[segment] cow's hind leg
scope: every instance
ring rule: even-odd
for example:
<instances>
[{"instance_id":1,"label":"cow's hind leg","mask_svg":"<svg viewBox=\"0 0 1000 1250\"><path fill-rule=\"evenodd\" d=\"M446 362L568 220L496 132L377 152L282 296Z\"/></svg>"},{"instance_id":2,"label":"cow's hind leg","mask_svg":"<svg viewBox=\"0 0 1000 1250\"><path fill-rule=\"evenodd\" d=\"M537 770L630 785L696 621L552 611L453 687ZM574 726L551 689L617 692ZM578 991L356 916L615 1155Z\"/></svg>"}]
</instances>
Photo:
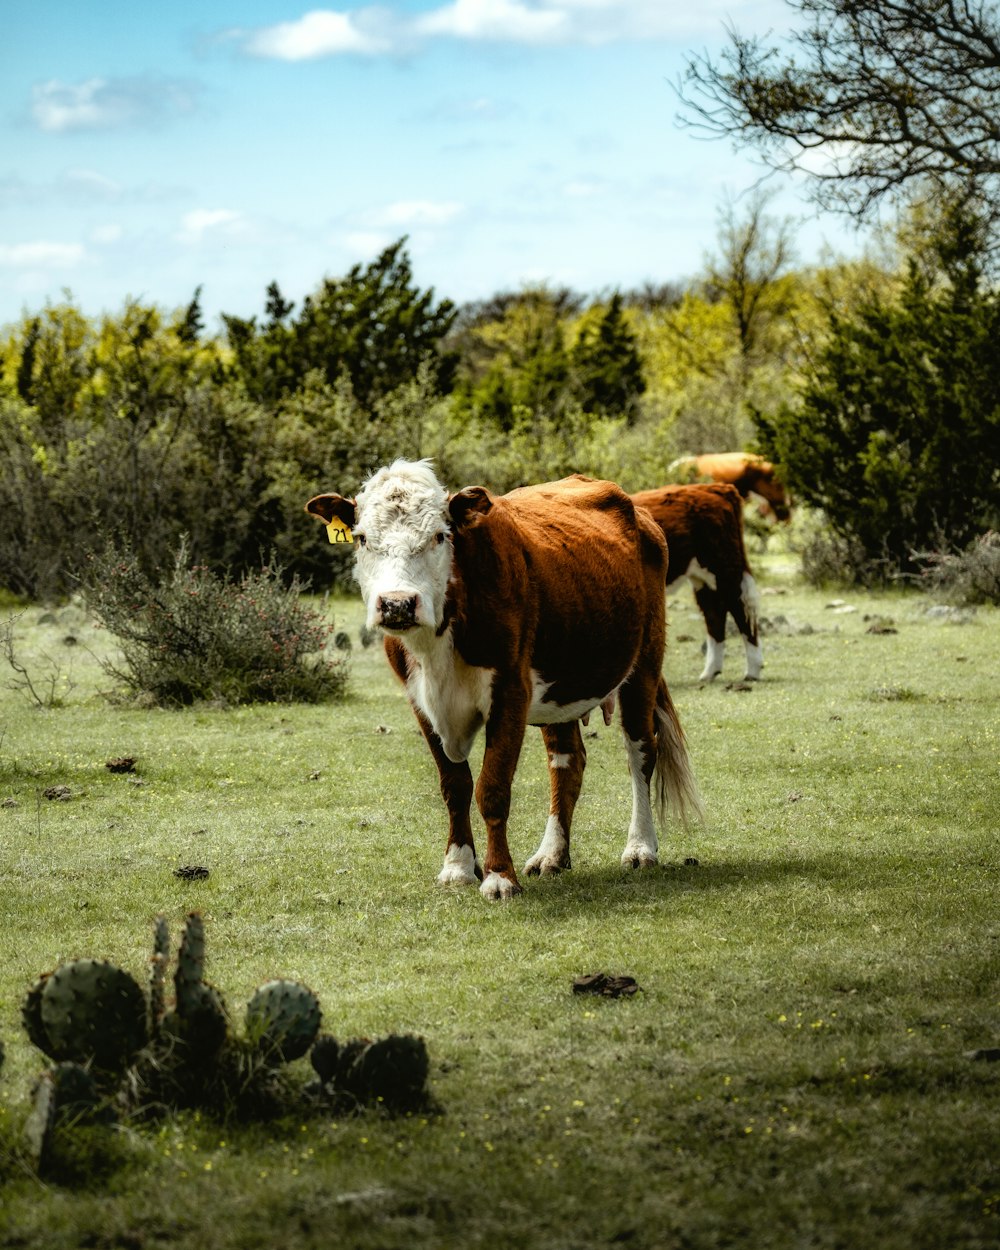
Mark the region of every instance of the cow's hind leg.
<instances>
[{"instance_id":1,"label":"cow's hind leg","mask_svg":"<svg viewBox=\"0 0 1000 1250\"><path fill-rule=\"evenodd\" d=\"M571 867L570 852L570 829L573 813L581 788L586 760L586 754L578 720L568 723L543 726L541 730L547 751L551 793L550 812L542 840L536 852L526 863L525 870L529 875L556 873Z\"/></svg>"},{"instance_id":2,"label":"cow's hind leg","mask_svg":"<svg viewBox=\"0 0 1000 1250\"><path fill-rule=\"evenodd\" d=\"M743 575L740 586L734 589L731 599L730 612L744 641L746 660L745 681L755 681L760 678L763 665L763 657L759 639L758 609L759 598L755 580L750 572L746 571Z\"/></svg>"},{"instance_id":3,"label":"cow's hind leg","mask_svg":"<svg viewBox=\"0 0 1000 1250\"><path fill-rule=\"evenodd\" d=\"M703 583L695 587L695 597L704 619L707 631L705 663L699 680L707 682L712 680L722 672L725 652L725 638L726 608L720 595L716 589Z\"/></svg>"},{"instance_id":4,"label":"cow's hind leg","mask_svg":"<svg viewBox=\"0 0 1000 1250\"><path fill-rule=\"evenodd\" d=\"M620 690L621 723L626 745L632 790L632 812L627 841L622 856L622 865L640 868L654 866L657 862L658 840L650 796L650 786L657 759L655 709L658 674L636 671Z\"/></svg>"}]
</instances>

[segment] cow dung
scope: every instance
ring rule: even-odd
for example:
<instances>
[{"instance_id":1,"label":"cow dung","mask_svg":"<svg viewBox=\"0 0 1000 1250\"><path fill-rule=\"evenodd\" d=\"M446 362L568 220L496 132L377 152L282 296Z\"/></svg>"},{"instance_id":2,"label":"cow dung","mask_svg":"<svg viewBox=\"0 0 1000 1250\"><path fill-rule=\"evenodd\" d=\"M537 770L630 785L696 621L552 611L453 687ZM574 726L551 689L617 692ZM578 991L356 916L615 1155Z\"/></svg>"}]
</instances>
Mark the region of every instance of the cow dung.
<instances>
[{"instance_id":1,"label":"cow dung","mask_svg":"<svg viewBox=\"0 0 1000 1250\"><path fill-rule=\"evenodd\" d=\"M634 995L640 988L633 977L626 975L613 975L601 972L577 976L573 982L573 992L579 994L586 993L615 998Z\"/></svg>"}]
</instances>

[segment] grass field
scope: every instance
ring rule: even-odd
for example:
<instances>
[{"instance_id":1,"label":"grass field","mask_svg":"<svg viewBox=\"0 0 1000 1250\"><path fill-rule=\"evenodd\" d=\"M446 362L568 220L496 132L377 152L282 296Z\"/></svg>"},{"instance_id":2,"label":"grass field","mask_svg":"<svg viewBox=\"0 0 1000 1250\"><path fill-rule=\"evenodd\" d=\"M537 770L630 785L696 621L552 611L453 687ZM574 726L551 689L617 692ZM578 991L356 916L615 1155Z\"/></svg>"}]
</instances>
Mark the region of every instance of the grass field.
<instances>
[{"instance_id":1,"label":"grass field","mask_svg":"<svg viewBox=\"0 0 1000 1250\"><path fill-rule=\"evenodd\" d=\"M37 607L17 619L17 651L30 673L51 676L64 705L42 710L0 670L0 1032L8 1057L0 1082L0 1247L359 1247L686 1247L995 1248L1000 1242L1000 1066L969 1055L1000 1044L1000 827L1000 612L930 615L918 596L852 594L842 606L800 584L787 561L758 559L766 618L764 680L750 690L727 688L743 674L737 639L722 679L699 687L701 624L686 589L673 600L667 672L706 801L705 826L664 831L657 870L621 870L630 788L618 729L591 728L587 775L574 826L573 872L525 883L524 895L504 905L436 886L446 828L433 765L378 649L354 648L349 698L339 705L169 711L111 706L96 658L111 645L72 607L43 624ZM178 921L194 907L207 916L209 977L236 1007L271 975L302 978L321 996L325 1029L342 1038L412 1030L427 1039L438 1115L292 1119L240 1127L189 1114L113 1133L65 1176L38 1180L23 1165L17 1139L41 1060L19 1026L20 1001L34 977L64 958L104 956L144 977L155 913ZM516 783L510 841L519 864L536 848L548 809L544 756L537 733L529 731ZM598 971L635 976L641 991L612 1000L572 993L574 976ZM336 602L337 622L358 638L360 602ZM105 761L128 753L139 760L135 777L108 773ZM185 863L209 867L208 880L184 883L172 871ZM64 801L42 797L51 786L70 788Z\"/></svg>"}]
</instances>

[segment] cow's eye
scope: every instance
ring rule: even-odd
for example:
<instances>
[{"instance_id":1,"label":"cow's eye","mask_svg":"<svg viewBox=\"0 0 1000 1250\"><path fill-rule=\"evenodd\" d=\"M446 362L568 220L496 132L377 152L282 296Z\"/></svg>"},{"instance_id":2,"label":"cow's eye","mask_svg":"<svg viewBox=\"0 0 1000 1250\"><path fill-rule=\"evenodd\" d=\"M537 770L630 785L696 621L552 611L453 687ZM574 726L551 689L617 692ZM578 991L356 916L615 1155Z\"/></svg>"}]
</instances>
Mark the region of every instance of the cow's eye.
<instances>
[{"instance_id":1,"label":"cow's eye","mask_svg":"<svg viewBox=\"0 0 1000 1250\"><path fill-rule=\"evenodd\" d=\"M360 547L365 547L367 540L365 534L355 531L353 537Z\"/></svg>"},{"instance_id":2,"label":"cow's eye","mask_svg":"<svg viewBox=\"0 0 1000 1250\"><path fill-rule=\"evenodd\" d=\"M443 530L436 535L434 540L436 545L440 546L445 542L446 538L446 534Z\"/></svg>"}]
</instances>

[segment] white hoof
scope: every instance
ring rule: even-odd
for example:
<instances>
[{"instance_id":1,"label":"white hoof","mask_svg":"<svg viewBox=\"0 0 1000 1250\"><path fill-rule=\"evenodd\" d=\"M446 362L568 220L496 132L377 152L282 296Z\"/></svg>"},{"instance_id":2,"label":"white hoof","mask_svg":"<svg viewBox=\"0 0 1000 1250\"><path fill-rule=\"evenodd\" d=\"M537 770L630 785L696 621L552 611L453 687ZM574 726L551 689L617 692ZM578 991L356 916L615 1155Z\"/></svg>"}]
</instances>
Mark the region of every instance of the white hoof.
<instances>
[{"instance_id":1,"label":"white hoof","mask_svg":"<svg viewBox=\"0 0 1000 1250\"><path fill-rule=\"evenodd\" d=\"M572 867L567 856L547 856L539 853L531 857L525 864L525 872L528 876L557 874Z\"/></svg>"},{"instance_id":2,"label":"white hoof","mask_svg":"<svg viewBox=\"0 0 1000 1250\"><path fill-rule=\"evenodd\" d=\"M439 884L446 885L474 885L479 882L475 872L476 862L473 850L470 846L453 846L448 849L442 870L437 879Z\"/></svg>"},{"instance_id":3,"label":"white hoof","mask_svg":"<svg viewBox=\"0 0 1000 1250\"><path fill-rule=\"evenodd\" d=\"M654 867L658 864L657 851L646 845L636 844L628 844L621 857L621 862L624 867L640 869Z\"/></svg>"},{"instance_id":4,"label":"white hoof","mask_svg":"<svg viewBox=\"0 0 1000 1250\"><path fill-rule=\"evenodd\" d=\"M525 870L528 875L544 875L556 873L571 868L568 841L560 823L555 816L550 814L542 841L535 853L526 863Z\"/></svg>"},{"instance_id":5,"label":"white hoof","mask_svg":"<svg viewBox=\"0 0 1000 1250\"><path fill-rule=\"evenodd\" d=\"M505 900L513 897L521 892L521 887L510 879L496 872L491 872L485 878L480 886L480 891L483 897L491 901Z\"/></svg>"}]
</instances>

